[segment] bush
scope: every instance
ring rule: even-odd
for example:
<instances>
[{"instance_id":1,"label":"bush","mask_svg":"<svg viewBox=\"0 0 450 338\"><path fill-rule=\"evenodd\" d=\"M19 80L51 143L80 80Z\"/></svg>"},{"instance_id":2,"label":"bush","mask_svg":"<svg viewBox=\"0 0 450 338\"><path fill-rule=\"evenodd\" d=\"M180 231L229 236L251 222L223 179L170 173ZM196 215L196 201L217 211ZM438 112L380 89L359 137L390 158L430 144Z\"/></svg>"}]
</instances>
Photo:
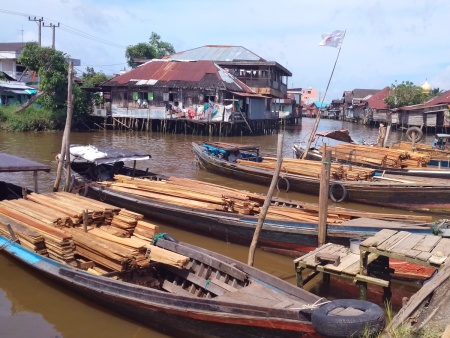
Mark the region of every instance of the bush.
<instances>
[{"instance_id":1,"label":"bush","mask_svg":"<svg viewBox=\"0 0 450 338\"><path fill-rule=\"evenodd\" d=\"M65 119L65 111L52 111L43 107L39 108L34 106L29 107L23 111L18 113L13 113L18 107L14 105L9 106L0 106L0 129L10 131L46 131L60 129L64 127Z\"/></svg>"}]
</instances>

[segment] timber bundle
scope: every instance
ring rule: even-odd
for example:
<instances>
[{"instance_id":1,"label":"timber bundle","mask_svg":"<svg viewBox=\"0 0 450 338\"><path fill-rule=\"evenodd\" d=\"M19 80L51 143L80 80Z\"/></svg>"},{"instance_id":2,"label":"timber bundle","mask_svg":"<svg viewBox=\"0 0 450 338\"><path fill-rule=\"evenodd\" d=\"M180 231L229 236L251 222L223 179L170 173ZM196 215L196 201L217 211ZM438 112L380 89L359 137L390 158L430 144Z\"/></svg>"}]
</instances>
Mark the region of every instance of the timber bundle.
<instances>
[{"instance_id":1,"label":"timber bundle","mask_svg":"<svg viewBox=\"0 0 450 338\"><path fill-rule=\"evenodd\" d=\"M437 149L431 145L424 144L418 143L420 144L415 144L415 149L416 150L412 151L412 143L408 142L400 142L392 145L391 148L394 149L398 149L410 151L414 154L419 154L422 156L426 156L429 158L433 157L434 158L446 158L446 159L450 158L450 149Z\"/></svg>"},{"instance_id":2,"label":"timber bundle","mask_svg":"<svg viewBox=\"0 0 450 338\"><path fill-rule=\"evenodd\" d=\"M425 167L430 160L428 155L420 153L416 153L402 149L396 149L376 147L364 145L344 144L340 144L336 146L327 146L327 150L332 150L332 158L344 161L348 161L365 165L372 165L393 168L416 167Z\"/></svg>"},{"instance_id":3,"label":"timber bundle","mask_svg":"<svg viewBox=\"0 0 450 338\"><path fill-rule=\"evenodd\" d=\"M258 216L265 200L265 196L248 192L199 181L183 178L171 177L166 180L156 181L143 178L134 178L123 175L114 175L115 182L97 182L106 188L122 193L126 193L138 197L147 198L155 201L174 204L191 208L221 211L246 215ZM297 202L297 207L290 207L276 202L269 206L266 217L268 219L304 222L317 224L319 219L319 207L314 204ZM358 217L375 218L389 220L402 220L411 219L410 215L399 215L361 212L339 208L328 208L327 224L339 224L347 220Z\"/></svg>"},{"instance_id":4,"label":"timber bundle","mask_svg":"<svg viewBox=\"0 0 450 338\"><path fill-rule=\"evenodd\" d=\"M143 215L122 209L101 202L64 192L41 194L32 193L27 195L25 199L0 201L0 234L11 239L11 234L8 228L9 224L19 243L26 248L63 263L77 266L95 274L101 274L111 271L123 272L134 268L147 267L152 261L165 263L180 267L189 262L188 258L152 245L153 238L158 231L159 226L143 220Z\"/></svg>"},{"instance_id":5,"label":"timber bundle","mask_svg":"<svg viewBox=\"0 0 450 338\"><path fill-rule=\"evenodd\" d=\"M281 168L281 172L286 173L311 177L320 178L322 167L322 163L318 161L299 159L284 158ZM340 163L331 163L330 175L333 179L351 181L366 181L371 180L374 175L374 170L366 168L345 165ZM268 157L264 157L264 162L256 162L244 160L238 160L237 162L242 165L265 169L274 170L277 164L276 158Z\"/></svg>"}]
</instances>

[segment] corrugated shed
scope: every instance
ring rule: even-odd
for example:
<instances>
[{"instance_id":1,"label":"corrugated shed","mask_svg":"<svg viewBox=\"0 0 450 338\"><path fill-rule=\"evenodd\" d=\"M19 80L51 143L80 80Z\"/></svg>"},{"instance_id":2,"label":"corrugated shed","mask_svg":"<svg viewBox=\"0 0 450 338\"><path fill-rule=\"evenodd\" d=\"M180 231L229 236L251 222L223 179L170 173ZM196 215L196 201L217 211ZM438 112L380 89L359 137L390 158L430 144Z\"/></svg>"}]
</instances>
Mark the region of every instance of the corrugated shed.
<instances>
[{"instance_id":1,"label":"corrugated shed","mask_svg":"<svg viewBox=\"0 0 450 338\"><path fill-rule=\"evenodd\" d=\"M373 109L388 109L388 106L384 103L384 99L390 95L391 91L389 87L387 87L374 94L368 99L367 100L368 106Z\"/></svg>"},{"instance_id":2,"label":"corrugated shed","mask_svg":"<svg viewBox=\"0 0 450 338\"><path fill-rule=\"evenodd\" d=\"M204 46L177 53L164 57L164 59L177 60L199 60L222 61L260 61L265 62L266 60L245 48L241 46L229 46L209 45Z\"/></svg>"},{"instance_id":3,"label":"corrugated shed","mask_svg":"<svg viewBox=\"0 0 450 338\"><path fill-rule=\"evenodd\" d=\"M369 96L374 94L380 91L380 89L355 89L352 91L353 97L353 99L364 99L369 97Z\"/></svg>"},{"instance_id":4,"label":"corrugated shed","mask_svg":"<svg viewBox=\"0 0 450 338\"><path fill-rule=\"evenodd\" d=\"M211 61L184 61L160 60L154 59L122 75L116 77L102 84L102 86L121 86L130 85L137 86L141 85L161 87L190 88L213 88L250 93L255 93L248 86L221 68Z\"/></svg>"}]
</instances>

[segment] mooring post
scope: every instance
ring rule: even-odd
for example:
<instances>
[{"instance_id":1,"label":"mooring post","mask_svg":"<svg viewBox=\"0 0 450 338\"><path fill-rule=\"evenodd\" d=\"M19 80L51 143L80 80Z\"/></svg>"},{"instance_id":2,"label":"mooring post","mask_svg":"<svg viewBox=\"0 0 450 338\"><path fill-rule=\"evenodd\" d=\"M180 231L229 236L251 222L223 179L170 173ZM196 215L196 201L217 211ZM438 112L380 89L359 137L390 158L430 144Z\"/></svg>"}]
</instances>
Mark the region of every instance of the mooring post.
<instances>
[{"instance_id":1,"label":"mooring post","mask_svg":"<svg viewBox=\"0 0 450 338\"><path fill-rule=\"evenodd\" d=\"M327 235L327 217L328 201L329 185L331 161L331 151L326 150L326 146L324 143L323 158L322 167L320 181L319 204L319 213L318 236L318 245L319 247L325 244Z\"/></svg>"}]
</instances>

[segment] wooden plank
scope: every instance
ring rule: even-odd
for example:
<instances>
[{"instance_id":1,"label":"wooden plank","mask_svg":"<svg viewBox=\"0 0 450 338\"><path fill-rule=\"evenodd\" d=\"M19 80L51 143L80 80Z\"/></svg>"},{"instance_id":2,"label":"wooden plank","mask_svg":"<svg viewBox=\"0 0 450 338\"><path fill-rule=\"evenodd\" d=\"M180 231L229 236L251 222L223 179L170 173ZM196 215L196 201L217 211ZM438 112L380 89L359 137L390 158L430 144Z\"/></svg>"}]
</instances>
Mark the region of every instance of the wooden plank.
<instances>
[{"instance_id":1,"label":"wooden plank","mask_svg":"<svg viewBox=\"0 0 450 338\"><path fill-rule=\"evenodd\" d=\"M396 254L404 255L409 251L419 242L423 239L423 235L413 234L409 236L407 241L402 241L399 246L395 246L392 250L388 250L391 252L398 253Z\"/></svg>"},{"instance_id":2,"label":"wooden plank","mask_svg":"<svg viewBox=\"0 0 450 338\"><path fill-rule=\"evenodd\" d=\"M325 248L318 248L322 250L317 250L316 255L317 253L326 254L333 254L343 248L343 246L339 245L330 245L332 246L328 246ZM309 267L311 267L313 268L320 264L319 263L315 261L315 255L314 255L307 257L302 263ZM316 250L313 251L316 251L317 249Z\"/></svg>"},{"instance_id":3,"label":"wooden plank","mask_svg":"<svg viewBox=\"0 0 450 338\"><path fill-rule=\"evenodd\" d=\"M327 243L322 246L313 250L306 254L302 256L295 259L294 262L295 263L296 263L305 259L310 256L314 255L321 250L322 250L328 247L334 245L331 243Z\"/></svg>"},{"instance_id":4,"label":"wooden plank","mask_svg":"<svg viewBox=\"0 0 450 338\"><path fill-rule=\"evenodd\" d=\"M399 232L398 232L392 236L386 239L384 242L377 246L377 249L382 251L386 251L389 247L398 242L403 240L406 237L410 235L411 234L405 231L401 231Z\"/></svg>"},{"instance_id":5,"label":"wooden plank","mask_svg":"<svg viewBox=\"0 0 450 338\"><path fill-rule=\"evenodd\" d=\"M346 269L352 265L356 263L358 263L359 265L360 256L356 254L351 253L345 257L341 262L341 264L337 267L330 265L329 267L328 265L325 267L327 271L328 270L335 272L341 272L339 273L345 272Z\"/></svg>"},{"instance_id":6,"label":"wooden plank","mask_svg":"<svg viewBox=\"0 0 450 338\"><path fill-rule=\"evenodd\" d=\"M413 258L416 259L414 258L422 252L417 250L412 249L405 253L406 256L410 258Z\"/></svg>"},{"instance_id":7,"label":"wooden plank","mask_svg":"<svg viewBox=\"0 0 450 338\"><path fill-rule=\"evenodd\" d=\"M373 277L360 274L358 274L355 276L355 280L365 282L383 287L389 287L389 283L391 282L385 280Z\"/></svg>"},{"instance_id":8,"label":"wooden plank","mask_svg":"<svg viewBox=\"0 0 450 338\"><path fill-rule=\"evenodd\" d=\"M426 235L423 240L418 243L417 245L412 248L415 250L423 251L427 252L431 252L441 238L440 236L430 235Z\"/></svg>"},{"instance_id":9,"label":"wooden plank","mask_svg":"<svg viewBox=\"0 0 450 338\"><path fill-rule=\"evenodd\" d=\"M171 293L179 295L192 297L196 298L197 297L193 294L192 294L181 287L166 280L162 283L161 288Z\"/></svg>"},{"instance_id":10,"label":"wooden plank","mask_svg":"<svg viewBox=\"0 0 450 338\"><path fill-rule=\"evenodd\" d=\"M384 241L397 233L397 231L389 229L383 229L377 233L373 236L368 238L361 243L360 246L368 247L375 246L375 247L379 245L384 242Z\"/></svg>"},{"instance_id":11,"label":"wooden plank","mask_svg":"<svg viewBox=\"0 0 450 338\"><path fill-rule=\"evenodd\" d=\"M429 252L423 251L419 253L415 258L421 261L427 262L430 257L432 256L431 252Z\"/></svg>"},{"instance_id":12,"label":"wooden plank","mask_svg":"<svg viewBox=\"0 0 450 338\"><path fill-rule=\"evenodd\" d=\"M405 236L401 239L395 243L394 243L387 248L386 251L391 252L395 252L395 251L397 247L401 247L403 243L408 242L410 237L412 236L412 233L407 233L409 234Z\"/></svg>"},{"instance_id":13,"label":"wooden plank","mask_svg":"<svg viewBox=\"0 0 450 338\"><path fill-rule=\"evenodd\" d=\"M450 256L450 239L446 238L442 238L437 244L431 252L433 255L446 256Z\"/></svg>"},{"instance_id":14,"label":"wooden plank","mask_svg":"<svg viewBox=\"0 0 450 338\"><path fill-rule=\"evenodd\" d=\"M358 260L353 264L344 269L342 272L349 275L355 275L359 273L360 271L360 260L358 255ZM380 256L374 253L370 253L368 257L368 265Z\"/></svg>"}]
</instances>

